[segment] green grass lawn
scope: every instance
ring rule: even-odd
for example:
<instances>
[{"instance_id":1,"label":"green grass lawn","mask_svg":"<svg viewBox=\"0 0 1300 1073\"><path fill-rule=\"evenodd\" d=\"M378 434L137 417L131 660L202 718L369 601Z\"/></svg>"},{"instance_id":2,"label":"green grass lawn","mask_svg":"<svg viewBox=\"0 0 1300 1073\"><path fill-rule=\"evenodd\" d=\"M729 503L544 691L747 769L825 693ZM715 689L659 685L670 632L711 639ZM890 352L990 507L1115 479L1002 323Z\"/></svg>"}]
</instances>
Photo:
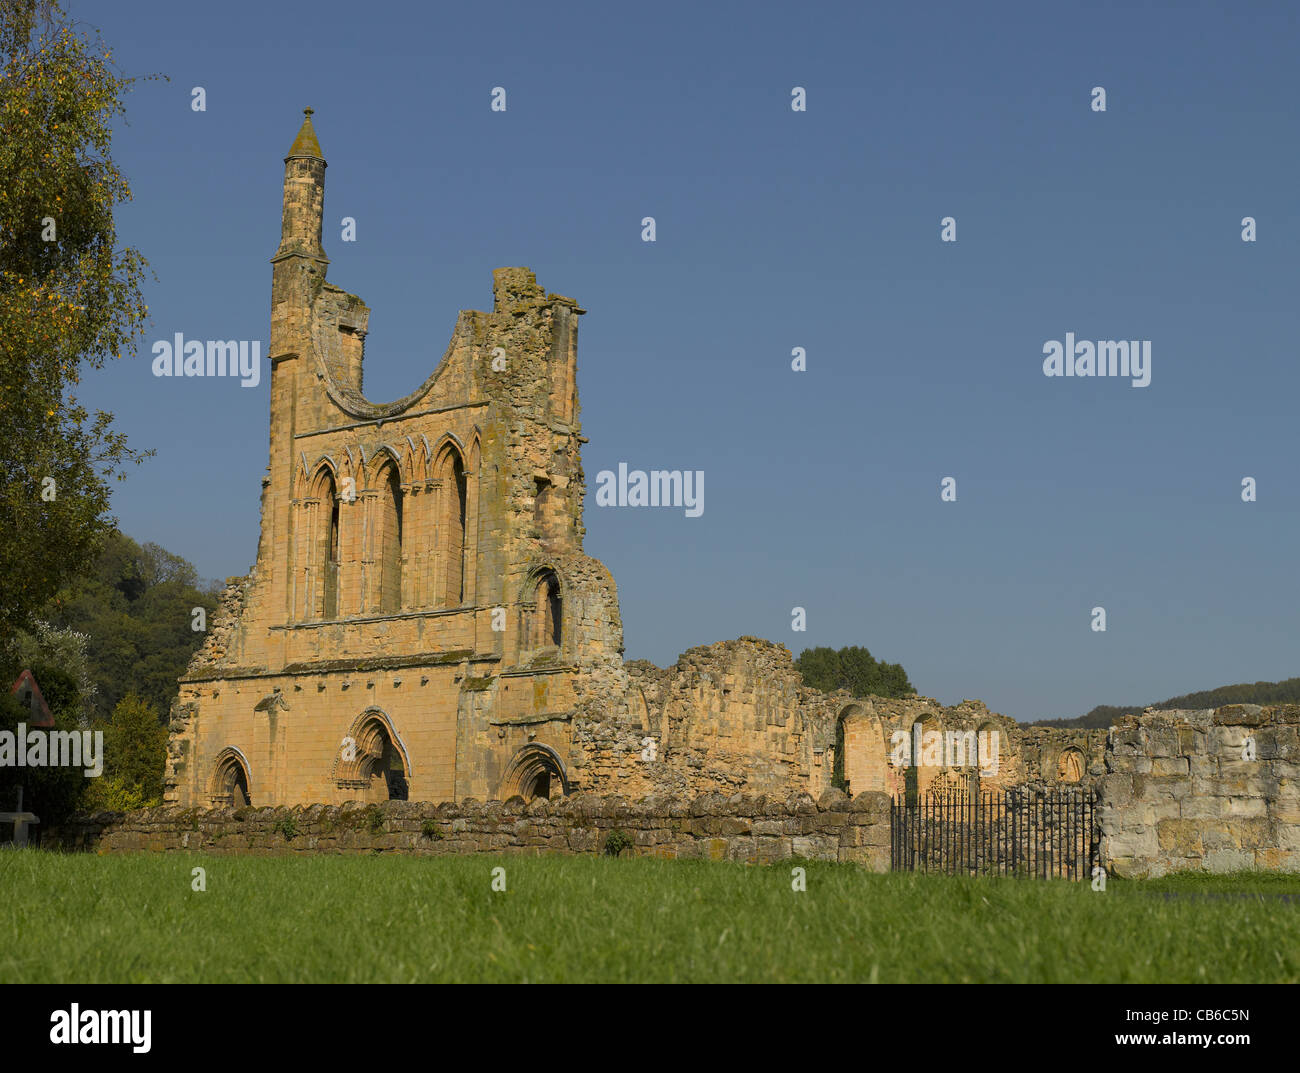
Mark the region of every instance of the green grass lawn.
<instances>
[{"instance_id":1,"label":"green grass lawn","mask_svg":"<svg viewBox=\"0 0 1300 1073\"><path fill-rule=\"evenodd\" d=\"M179 855L92 856L9 851L0 853L0 982L579 982L670 981L945 982L1300 982L1300 876L1253 874L1219 877L1185 876L1141 883L1110 880L1104 893L1085 883L867 873L855 866L798 861L768 868L725 863L582 857L214 857ZM807 868L807 892L791 891L791 867ZM207 892L191 890L191 868L206 868ZM492 892L491 871L505 867L507 891Z\"/></svg>"}]
</instances>

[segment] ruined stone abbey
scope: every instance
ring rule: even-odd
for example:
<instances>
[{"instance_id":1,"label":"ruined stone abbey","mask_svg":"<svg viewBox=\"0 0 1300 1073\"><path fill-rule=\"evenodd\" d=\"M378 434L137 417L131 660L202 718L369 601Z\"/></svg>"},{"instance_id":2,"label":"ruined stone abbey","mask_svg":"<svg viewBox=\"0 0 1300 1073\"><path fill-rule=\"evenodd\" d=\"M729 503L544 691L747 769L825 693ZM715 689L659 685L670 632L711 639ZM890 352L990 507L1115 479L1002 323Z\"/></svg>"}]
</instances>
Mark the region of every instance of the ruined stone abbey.
<instances>
[{"instance_id":1,"label":"ruined stone abbey","mask_svg":"<svg viewBox=\"0 0 1300 1073\"><path fill-rule=\"evenodd\" d=\"M525 267L495 270L491 312L462 311L444 355L424 382L402 400L376 405L362 394L368 309L359 298L328 282L322 231L325 168L309 112L285 160L282 237L272 263L270 452L262 487L260 543L250 575L228 581L209 635L184 675L172 710L166 781L166 803L193 806L555 798L582 790L633 797L660 794L904 791L930 785L1087 783L1100 774L1106 732L1027 729L971 700L948 709L926 698L889 699L827 694L805 687L786 647L751 637L690 650L669 670L625 660L617 589L607 568L583 552L584 481L576 363L579 308L575 300L545 291ZM943 744L932 760L898 764L898 739Z\"/></svg>"}]
</instances>

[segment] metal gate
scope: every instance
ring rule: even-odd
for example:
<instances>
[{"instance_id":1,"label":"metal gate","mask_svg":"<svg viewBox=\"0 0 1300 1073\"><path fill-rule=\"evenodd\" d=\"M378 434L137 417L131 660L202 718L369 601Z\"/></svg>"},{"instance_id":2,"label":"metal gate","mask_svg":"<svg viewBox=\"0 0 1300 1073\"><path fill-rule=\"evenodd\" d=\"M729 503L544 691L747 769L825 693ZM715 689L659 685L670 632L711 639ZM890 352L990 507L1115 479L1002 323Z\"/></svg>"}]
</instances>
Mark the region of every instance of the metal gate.
<instances>
[{"instance_id":1,"label":"metal gate","mask_svg":"<svg viewBox=\"0 0 1300 1073\"><path fill-rule=\"evenodd\" d=\"M998 791L933 790L910 799L905 795L894 798L891 807L891 866L894 871L919 871L963 875L1000 875L1079 880L1089 878L1098 855L1095 795L1089 791L1014 789Z\"/></svg>"}]
</instances>

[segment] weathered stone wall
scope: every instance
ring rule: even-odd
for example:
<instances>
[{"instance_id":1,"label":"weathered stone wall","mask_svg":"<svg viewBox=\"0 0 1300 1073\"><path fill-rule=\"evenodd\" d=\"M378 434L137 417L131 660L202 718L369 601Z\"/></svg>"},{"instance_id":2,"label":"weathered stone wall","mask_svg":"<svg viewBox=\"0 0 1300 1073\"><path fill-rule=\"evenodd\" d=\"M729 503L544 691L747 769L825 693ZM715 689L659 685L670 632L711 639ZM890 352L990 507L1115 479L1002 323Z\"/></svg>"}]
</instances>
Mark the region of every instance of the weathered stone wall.
<instances>
[{"instance_id":1,"label":"weathered stone wall","mask_svg":"<svg viewBox=\"0 0 1300 1073\"><path fill-rule=\"evenodd\" d=\"M944 788L996 790L1027 783L1039 786L1092 785L1102 772L1105 731L1024 727L973 699L948 707L929 697L856 697L844 691L828 694L805 686L788 648L759 638L746 637L688 650L667 670L639 660L624 665L632 687L645 701L644 731L655 737L662 764L637 764L638 752L625 746L626 764L601 767L602 775L640 791L694 795L703 792L820 792L835 785L853 795L881 791L896 795L906 792L911 777L919 791ZM909 742L920 740L921 750L907 760L917 768L909 777L907 764L893 762L899 734Z\"/></svg>"},{"instance_id":2,"label":"weathered stone wall","mask_svg":"<svg viewBox=\"0 0 1300 1073\"><path fill-rule=\"evenodd\" d=\"M783 799L766 796L705 794L692 801L675 797L648 797L637 801L581 793L553 803L516 797L505 802L424 804L402 802L206 810L169 807L80 818L42 835L43 846L102 853L139 851L269 855L273 854L393 852L426 855L480 853L505 854L596 854L605 852L611 835L618 831L630 841L627 854L668 858L768 862L793 858L857 862L879 873L889 869L889 800L883 794L865 794L851 800L838 791L828 791L818 801L803 793Z\"/></svg>"},{"instance_id":3,"label":"weathered stone wall","mask_svg":"<svg viewBox=\"0 0 1300 1073\"><path fill-rule=\"evenodd\" d=\"M861 789L882 789L894 795L905 794L912 779L918 792L945 789L974 789L976 782L984 790L996 790L1020 782L1023 774L1014 748L1020 729L1013 719L992 712L979 700L966 700L947 708L934 699L917 695L901 698L868 697L860 701L846 695L842 696L844 731L836 733L837 745L842 737L844 772L852 794ZM878 734L884 745L884 764L872 756L871 741ZM873 731L864 738L860 754L855 747L862 736L859 727L867 719ZM896 762L897 743L907 741L907 763Z\"/></svg>"},{"instance_id":4,"label":"weathered stone wall","mask_svg":"<svg viewBox=\"0 0 1300 1073\"><path fill-rule=\"evenodd\" d=\"M799 790L819 794L830 785L829 772L813 753L817 726L827 720L825 695L805 687L787 647L747 636L739 640L698 647L685 652L673 667L663 670L644 663L629 665L634 682L645 699L649 732L656 740L660 763L647 767L657 791L693 795L709 791L732 793L738 791L785 794Z\"/></svg>"},{"instance_id":5,"label":"weathered stone wall","mask_svg":"<svg viewBox=\"0 0 1300 1073\"><path fill-rule=\"evenodd\" d=\"M1105 772L1105 754L1108 737L1108 730L1037 726L1033 727L1016 727L1012 734L1012 749L1018 761L1018 782L1037 786L1055 786L1073 784L1086 788L1094 787Z\"/></svg>"},{"instance_id":6,"label":"weathered stone wall","mask_svg":"<svg viewBox=\"0 0 1300 1073\"><path fill-rule=\"evenodd\" d=\"M1233 705L1204 711L1151 711L1126 718L1111 729L1100 796L1103 864L1114 874L1134 877L1157 876L1176 871L1198 870L1222 872L1250 869L1300 872L1300 706Z\"/></svg>"},{"instance_id":7,"label":"weathered stone wall","mask_svg":"<svg viewBox=\"0 0 1300 1073\"><path fill-rule=\"evenodd\" d=\"M369 311L361 299L330 283L321 237L326 163L308 115L286 159L281 245L272 261L269 467L262 481L261 529L256 563L246 578L230 580L204 645L180 683L170 726L164 801L201 807L240 799L262 804L488 797L541 791L550 775L565 791L591 788L600 776L597 743L612 735L619 748L640 738L640 711L629 707L617 594L608 570L582 552L584 481L576 376L578 320L583 312L572 299L545 291L526 267L497 268L490 311L461 311L443 356L415 391L391 403L374 403L362 395Z\"/></svg>"}]
</instances>

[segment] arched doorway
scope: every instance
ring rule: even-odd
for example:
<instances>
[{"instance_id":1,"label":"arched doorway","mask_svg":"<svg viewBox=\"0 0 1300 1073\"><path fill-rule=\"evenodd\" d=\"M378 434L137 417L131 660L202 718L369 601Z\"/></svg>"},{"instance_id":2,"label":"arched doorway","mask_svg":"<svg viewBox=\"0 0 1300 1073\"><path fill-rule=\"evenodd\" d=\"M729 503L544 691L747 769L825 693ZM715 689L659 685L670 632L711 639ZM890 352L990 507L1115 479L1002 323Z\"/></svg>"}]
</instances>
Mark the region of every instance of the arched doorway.
<instances>
[{"instance_id":1,"label":"arched doorway","mask_svg":"<svg viewBox=\"0 0 1300 1073\"><path fill-rule=\"evenodd\" d=\"M501 798L505 800L514 796L521 796L528 802L542 797L551 800L566 795L570 790L564 765L558 754L547 746L533 744L524 747L517 752L508 765L502 784Z\"/></svg>"},{"instance_id":2,"label":"arched doorway","mask_svg":"<svg viewBox=\"0 0 1300 1073\"><path fill-rule=\"evenodd\" d=\"M249 788L250 779L246 761L239 750L232 747L224 750L219 755L215 764L209 791L209 796L213 807L245 807L251 803Z\"/></svg>"},{"instance_id":3,"label":"arched doorway","mask_svg":"<svg viewBox=\"0 0 1300 1073\"><path fill-rule=\"evenodd\" d=\"M376 708L365 711L344 739L335 761L334 778L339 789L357 791L359 799L373 802L408 799L411 770L408 755L386 713Z\"/></svg>"},{"instance_id":4,"label":"arched doorway","mask_svg":"<svg viewBox=\"0 0 1300 1073\"><path fill-rule=\"evenodd\" d=\"M844 708L836 722L835 753L832 774L832 785L854 796L867 791L882 791L886 789L888 778L888 760L883 729L878 720L862 705L854 703Z\"/></svg>"}]
</instances>

